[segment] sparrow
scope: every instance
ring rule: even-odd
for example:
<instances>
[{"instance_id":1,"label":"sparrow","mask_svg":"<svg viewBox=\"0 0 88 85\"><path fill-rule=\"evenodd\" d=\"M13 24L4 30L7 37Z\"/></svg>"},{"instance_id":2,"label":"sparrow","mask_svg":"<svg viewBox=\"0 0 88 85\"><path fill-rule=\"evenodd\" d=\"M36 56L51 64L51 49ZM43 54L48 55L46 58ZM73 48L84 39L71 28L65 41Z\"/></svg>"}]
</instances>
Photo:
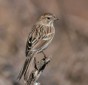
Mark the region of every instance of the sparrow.
<instances>
[{"instance_id":1,"label":"sparrow","mask_svg":"<svg viewBox=\"0 0 88 85\"><path fill-rule=\"evenodd\" d=\"M41 15L37 21L34 25L30 33L29 33L26 45L25 55L26 53L26 59L24 63L23 67L18 76L19 81L21 79L23 75L25 75L28 69L29 65L31 61L34 57L35 54L41 53L46 57L45 53L43 52L50 44L54 37L55 33L54 21L58 20L58 18L56 18L53 14L49 13L44 13L46 14Z\"/></svg>"}]
</instances>

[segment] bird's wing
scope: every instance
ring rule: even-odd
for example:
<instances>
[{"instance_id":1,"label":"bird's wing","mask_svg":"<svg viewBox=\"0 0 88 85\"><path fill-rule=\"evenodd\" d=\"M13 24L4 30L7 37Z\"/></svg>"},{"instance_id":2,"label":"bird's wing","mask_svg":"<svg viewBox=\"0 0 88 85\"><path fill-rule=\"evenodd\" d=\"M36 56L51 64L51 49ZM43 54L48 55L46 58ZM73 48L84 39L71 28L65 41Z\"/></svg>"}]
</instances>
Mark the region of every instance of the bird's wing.
<instances>
[{"instance_id":1,"label":"bird's wing","mask_svg":"<svg viewBox=\"0 0 88 85\"><path fill-rule=\"evenodd\" d=\"M29 34L28 39L26 45L26 55L27 57L30 53L30 51L37 51L42 50L47 47L49 43L50 43L52 39L54 34L52 32L48 33L50 32L47 33L48 27L47 29L46 27L44 31L44 27L43 25L37 25L39 26L34 26L32 32Z\"/></svg>"},{"instance_id":2,"label":"bird's wing","mask_svg":"<svg viewBox=\"0 0 88 85\"><path fill-rule=\"evenodd\" d=\"M26 45L26 49L25 52L27 57L29 55L32 48L37 44L39 40L41 35L40 32L39 28L42 28L42 26L38 25L34 25L32 30L28 37Z\"/></svg>"},{"instance_id":3,"label":"bird's wing","mask_svg":"<svg viewBox=\"0 0 88 85\"><path fill-rule=\"evenodd\" d=\"M47 33L48 28L43 28L43 29L40 34L41 36L37 43L33 46L33 49L38 51L39 52L40 52L48 47L48 46L51 42L54 36L54 33L53 32L49 32Z\"/></svg>"}]
</instances>

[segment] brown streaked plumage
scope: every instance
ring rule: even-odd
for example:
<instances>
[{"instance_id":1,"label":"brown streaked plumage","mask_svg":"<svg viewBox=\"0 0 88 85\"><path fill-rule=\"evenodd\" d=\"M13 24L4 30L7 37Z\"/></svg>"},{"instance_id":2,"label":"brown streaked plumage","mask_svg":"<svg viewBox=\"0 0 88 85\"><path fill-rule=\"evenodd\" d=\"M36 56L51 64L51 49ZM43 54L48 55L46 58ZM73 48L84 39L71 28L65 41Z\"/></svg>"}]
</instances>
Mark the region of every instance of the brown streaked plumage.
<instances>
[{"instance_id":1,"label":"brown streaked plumage","mask_svg":"<svg viewBox=\"0 0 88 85\"><path fill-rule=\"evenodd\" d=\"M39 53L44 51L42 50L44 50L48 47L52 40L55 34L55 29L53 23L56 19L57 21L57 19L54 15L49 13L46 13L42 15L42 17L41 15L39 19L33 27L31 33L29 35L27 40L25 53L27 58L25 61L24 65L18 77L19 81L20 80L22 76L26 74L28 67L31 61L31 59L35 58L34 57L34 54Z\"/></svg>"}]
</instances>

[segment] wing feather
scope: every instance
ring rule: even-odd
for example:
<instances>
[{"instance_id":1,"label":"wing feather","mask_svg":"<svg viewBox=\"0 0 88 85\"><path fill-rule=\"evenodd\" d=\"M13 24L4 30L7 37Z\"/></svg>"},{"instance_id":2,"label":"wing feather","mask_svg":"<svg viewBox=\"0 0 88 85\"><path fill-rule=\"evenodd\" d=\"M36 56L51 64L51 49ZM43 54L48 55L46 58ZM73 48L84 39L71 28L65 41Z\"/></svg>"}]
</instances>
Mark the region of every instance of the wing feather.
<instances>
[{"instance_id":1,"label":"wing feather","mask_svg":"<svg viewBox=\"0 0 88 85\"><path fill-rule=\"evenodd\" d=\"M40 50L41 51L47 47L52 40L54 35L54 32L52 32L52 27L48 27L47 29L47 25L45 28L44 25L35 25L33 28L32 32L29 34L28 39L26 45L26 56L28 56L29 55L31 51L39 51Z\"/></svg>"}]
</instances>

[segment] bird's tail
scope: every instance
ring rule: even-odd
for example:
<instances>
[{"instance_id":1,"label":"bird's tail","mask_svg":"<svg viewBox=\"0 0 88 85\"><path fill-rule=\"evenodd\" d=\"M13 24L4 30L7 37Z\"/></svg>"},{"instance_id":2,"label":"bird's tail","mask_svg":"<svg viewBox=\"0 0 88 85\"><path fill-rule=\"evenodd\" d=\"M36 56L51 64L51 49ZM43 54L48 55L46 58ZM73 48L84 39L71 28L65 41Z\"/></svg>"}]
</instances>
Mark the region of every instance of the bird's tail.
<instances>
[{"instance_id":1,"label":"bird's tail","mask_svg":"<svg viewBox=\"0 0 88 85\"><path fill-rule=\"evenodd\" d=\"M32 57L31 55L29 59L29 56L25 61L21 71L20 72L17 78L19 81L21 79L23 75L25 75L28 69L30 62L32 58Z\"/></svg>"}]
</instances>

